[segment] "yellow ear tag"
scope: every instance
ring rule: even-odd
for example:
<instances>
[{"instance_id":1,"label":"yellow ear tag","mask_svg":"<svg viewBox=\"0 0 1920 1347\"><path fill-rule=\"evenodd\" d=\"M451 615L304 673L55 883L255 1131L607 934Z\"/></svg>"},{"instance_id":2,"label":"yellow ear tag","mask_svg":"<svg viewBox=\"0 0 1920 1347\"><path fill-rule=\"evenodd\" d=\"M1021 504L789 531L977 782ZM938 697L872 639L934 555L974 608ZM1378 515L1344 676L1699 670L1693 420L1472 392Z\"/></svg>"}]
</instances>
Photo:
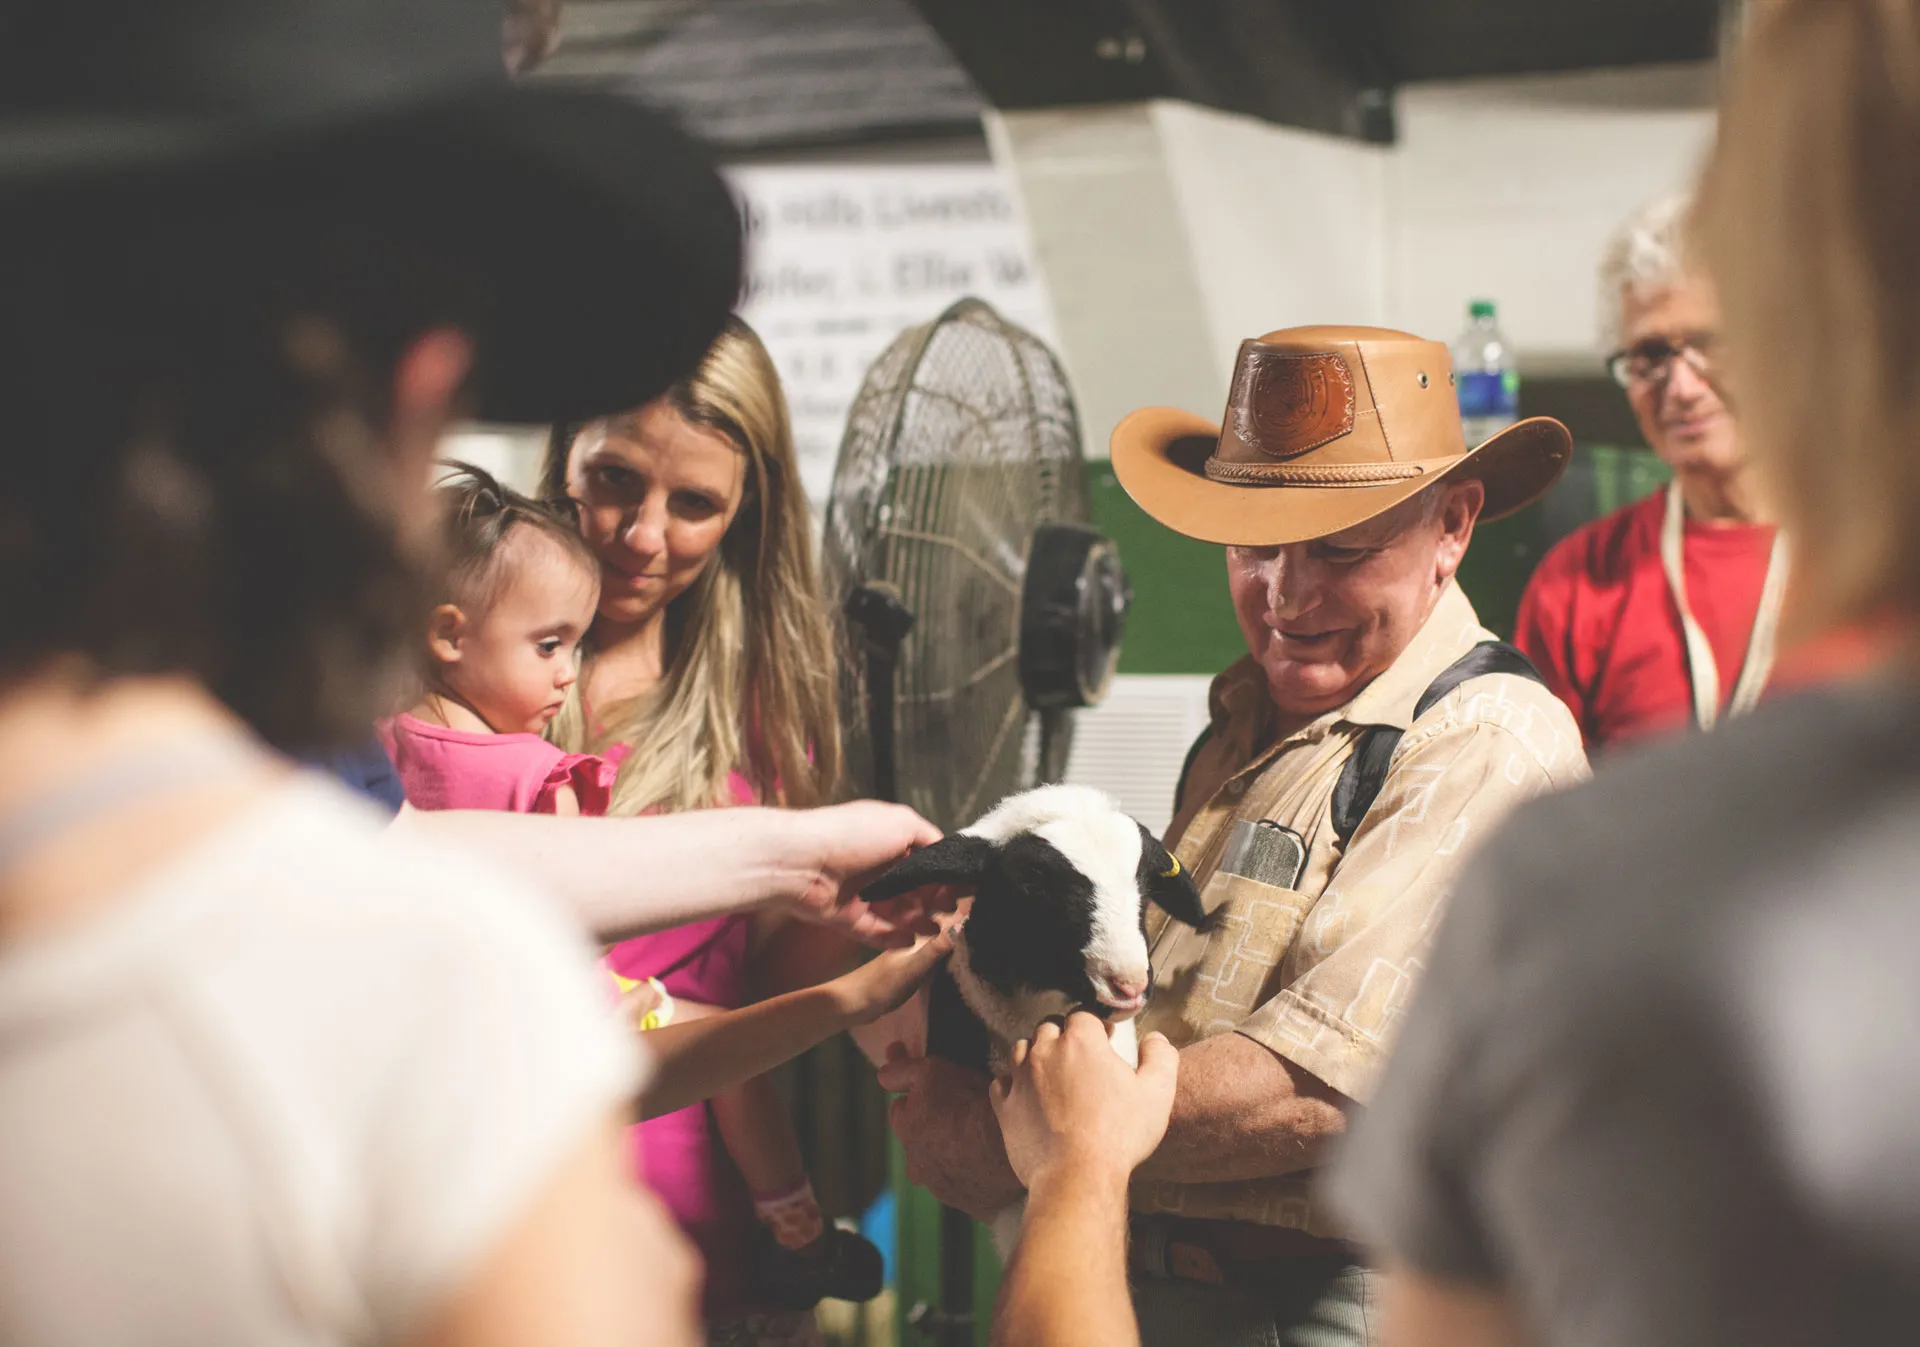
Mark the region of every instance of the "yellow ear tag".
<instances>
[{"instance_id":1,"label":"yellow ear tag","mask_svg":"<svg viewBox=\"0 0 1920 1347\"><path fill-rule=\"evenodd\" d=\"M1160 877L1169 878L1178 875L1181 871L1181 864L1178 858L1169 853L1170 869L1160 873Z\"/></svg>"}]
</instances>

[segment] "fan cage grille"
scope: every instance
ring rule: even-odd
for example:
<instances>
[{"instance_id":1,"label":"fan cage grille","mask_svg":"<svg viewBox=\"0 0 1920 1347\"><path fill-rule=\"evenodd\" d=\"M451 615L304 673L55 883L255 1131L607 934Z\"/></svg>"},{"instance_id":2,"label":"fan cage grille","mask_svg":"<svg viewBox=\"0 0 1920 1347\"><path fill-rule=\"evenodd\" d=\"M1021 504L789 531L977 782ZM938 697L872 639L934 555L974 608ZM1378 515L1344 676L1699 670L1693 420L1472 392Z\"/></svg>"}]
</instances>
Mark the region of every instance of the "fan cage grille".
<instances>
[{"instance_id":1,"label":"fan cage grille","mask_svg":"<svg viewBox=\"0 0 1920 1347\"><path fill-rule=\"evenodd\" d=\"M860 583L882 581L894 586L916 619L900 650L893 717L899 798L945 829L962 826L1007 793L1033 781L1036 752L1018 670L1020 601L1033 531L1044 522L1085 522L1089 505L1078 418L1063 369L1044 343L977 300L962 300L931 323L904 332L872 366L853 405L839 454L822 536L824 581L836 604ZM860 633L848 632L841 683L850 786L862 794L875 789Z\"/></svg>"}]
</instances>

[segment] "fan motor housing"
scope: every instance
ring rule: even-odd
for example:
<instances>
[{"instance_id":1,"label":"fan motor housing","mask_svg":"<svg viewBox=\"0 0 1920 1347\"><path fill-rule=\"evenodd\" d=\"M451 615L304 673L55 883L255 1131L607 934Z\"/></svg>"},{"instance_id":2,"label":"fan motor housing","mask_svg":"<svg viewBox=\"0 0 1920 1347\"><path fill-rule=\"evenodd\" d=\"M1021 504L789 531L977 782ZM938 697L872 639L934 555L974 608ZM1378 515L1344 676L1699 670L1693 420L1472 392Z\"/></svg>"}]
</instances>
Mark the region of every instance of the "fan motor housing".
<instances>
[{"instance_id":1,"label":"fan motor housing","mask_svg":"<svg viewBox=\"0 0 1920 1347\"><path fill-rule=\"evenodd\" d=\"M1040 526L1033 534L1023 586L1019 648L1019 673L1028 705L1040 710L1094 706L1105 697L1116 666L1131 594L1115 542L1093 528L1073 524L1053 523Z\"/></svg>"}]
</instances>

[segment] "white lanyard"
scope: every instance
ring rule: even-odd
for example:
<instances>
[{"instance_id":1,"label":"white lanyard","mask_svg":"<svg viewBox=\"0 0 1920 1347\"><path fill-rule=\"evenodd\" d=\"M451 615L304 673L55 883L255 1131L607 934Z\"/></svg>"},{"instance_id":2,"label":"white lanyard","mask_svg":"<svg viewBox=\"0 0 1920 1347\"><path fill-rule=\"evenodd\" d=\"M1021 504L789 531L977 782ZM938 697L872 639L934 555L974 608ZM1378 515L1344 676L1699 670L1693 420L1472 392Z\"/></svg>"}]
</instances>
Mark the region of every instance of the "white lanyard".
<instances>
[{"instance_id":1,"label":"white lanyard","mask_svg":"<svg viewBox=\"0 0 1920 1347\"><path fill-rule=\"evenodd\" d=\"M1661 540L1661 554L1666 577L1681 619L1696 724L1703 730L1712 730L1720 714L1720 678L1711 644L1693 615L1686 596L1683 548L1683 499L1677 479L1668 488ZM1730 716L1745 714L1758 702L1771 671L1787 576L1787 551L1784 534L1776 532L1769 558L1768 567L1747 650L1726 712Z\"/></svg>"}]
</instances>

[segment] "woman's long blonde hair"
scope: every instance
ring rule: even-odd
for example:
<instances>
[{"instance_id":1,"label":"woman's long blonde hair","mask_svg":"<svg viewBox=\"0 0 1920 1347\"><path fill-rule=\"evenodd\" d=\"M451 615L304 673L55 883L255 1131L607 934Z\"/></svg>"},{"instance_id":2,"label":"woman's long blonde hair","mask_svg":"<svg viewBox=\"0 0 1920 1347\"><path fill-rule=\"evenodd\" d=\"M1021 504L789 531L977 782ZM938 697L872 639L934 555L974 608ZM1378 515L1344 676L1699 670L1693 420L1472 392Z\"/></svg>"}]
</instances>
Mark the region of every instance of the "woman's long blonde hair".
<instances>
[{"instance_id":1,"label":"woman's long blonde hair","mask_svg":"<svg viewBox=\"0 0 1920 1347\"><path fill-rule=\"evenodd\" d=\"M671 389L662 399L688 422L723 433L741 449L748 461L739 510L703 573L666 611L664 676L656 689L631 701L593 708L600 733L591 733L579 694L584 678L549 732L568 751L596 751L621 741L633 747L613 790L610 812L621 815L708 807L729 801L728 775L738 769L767 802L805 808L830 801L837 787L841 765L833 629L821 595L812 551L811 526L783 391L771 358L756 333L735 317L691 377ZM542 490L549 500L565 501L568 458L578 435L560 431L549 445Z\"/></svg>"},{"instance_id":2,"label":"woman's long blonde hair","mask_svg":"<svg viewBox=\"0 0 1920 1347\"><path fill-rule=\"evenodd\" d=\"M1920 0L1777 0L1755 9L1747 39L1735 55L1715 148L1705 174L1694 224L1705 262L1718 286L1726 323L1730 384L1747 441L1794 543L1793 618L1802 630L1895 613L1920 614L1920 226Z\"/></svg>"}]
</instances>

